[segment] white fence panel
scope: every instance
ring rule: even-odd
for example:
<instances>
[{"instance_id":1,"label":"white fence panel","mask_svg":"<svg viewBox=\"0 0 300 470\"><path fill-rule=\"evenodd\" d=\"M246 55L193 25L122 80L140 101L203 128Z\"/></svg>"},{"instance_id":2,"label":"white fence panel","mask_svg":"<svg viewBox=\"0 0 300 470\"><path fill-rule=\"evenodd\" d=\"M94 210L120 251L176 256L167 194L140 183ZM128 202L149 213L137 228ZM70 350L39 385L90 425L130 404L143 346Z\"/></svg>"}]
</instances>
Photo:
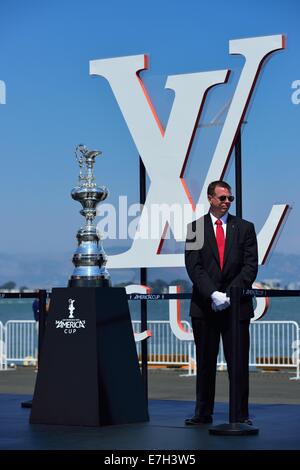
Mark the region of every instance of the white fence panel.
<instances>
[{"instance_id":1,"label":"white fence panel","mask_svg":"<svg viewBox=\"0 0 300 470\"><path fill-rule=\"evenodd\" d=\"M299 371L299 325L294 321L252 321L250 324L250 339L249 366L266 368L270 367L291 368L296 368L297 378L300 378ZM226 369L226 364L222 343L221 344L218 357L218 370Z\"/></svg>"},{"instance_id":2,"label":"white fence panel","mask_svg":"<svg viewBox=\"0 0 300 470\"><path fill-rule=\"evenodd\" d=\"M299 350L296 355L295 352L294 345L297 344L299 349L299 326L297 322L291 321L258 321L250 323L250 341L251 342L249 362L249 366L260 366L269 367L276 366L290 368L296 368L297 372L297 377L299 377Z\"/></svg>"},{"instance_id":3,"label":"white fence panel","mask_svg":"<svg viewBox=\"0 0 300 470\"><path fill-rule=\"evenodd\" d=\"M260 367L267 367L296 368L296 378L300 378L299 371L299 351L300 347L299 334L299 325L293 321L258 321L250 323L250 341L249 366ZM148 327L152 332L152 337L148 339L148 364L185 365L189 364L189 373L196 374L196 356L194 343L190 341L181 341L176 338L172 332L168 321L148 321ZM221 340L217 363L218 369L223 371L227 367ZM140 321L134 321L133 326L135 332L140 332ZM187 330L191 332L191 325L187 322L182 322ZM140 357L141 345L139 342L137 350Z\"/></svg>"},{"instance_id":4,"label":"white fence panel","mask_svg":"<svg viewBox=\"0 0 300 470\"><path fill-rule=\"evenodd\" d=\"M30 320L19 321L17 320L10 320L5 324L6 336L6 348L7 362L20 362L24 363L24 361L36 363L37 359L37 347L38 343L37 326L37 322Z\"/></svg>"}]
</instances>

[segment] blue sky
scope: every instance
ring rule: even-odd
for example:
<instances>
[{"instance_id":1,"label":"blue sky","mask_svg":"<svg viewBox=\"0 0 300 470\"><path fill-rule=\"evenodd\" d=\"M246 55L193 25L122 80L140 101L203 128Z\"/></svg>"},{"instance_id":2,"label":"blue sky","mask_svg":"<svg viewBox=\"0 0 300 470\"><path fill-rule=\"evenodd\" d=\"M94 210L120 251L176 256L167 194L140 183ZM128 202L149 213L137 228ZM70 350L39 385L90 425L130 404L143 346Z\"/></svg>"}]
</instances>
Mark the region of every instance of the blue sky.
<instances>
[{"instance_id":1,"label":"blue sky","mask_svg":"<svg viewBox=\"0 0 300 470\"><path fill-rule=\"evenodd\" d=\"M277 252L300 254L298 235L300 215L299 202L300 106L292 103L292 82L300 78L300 60L299 55L300 33L299 23L300 3L296 0L209 1L193 0L127 1L77 0L2 0L0 6L0 79L6 83L6 104L0 104L0 199L1 213L0 252L23 255L45 253L62 254L75 248L75 234L83 220L79 213L79 205L70 198L70 191L77 181L78 169L73 156L75 145L82 142L91 148L100 148L104 155L96 164L97 183L107 185L110 191L108 202L115 203L119 195L128 195L130 202L138 202L138 154L107 81L89 76L89 60L144 53L150 55L150 69L142 75L162 122L166 123L173 99L164 86L166 75L229 68L233 72L228 84L218 87L209 98L202 120L209 121L231 96L243 65L243 58L229 55L228 44L230 39L278 34L287 34L287 49L271 56L264 68L256 87L242 135L243 159L244 217L253 221L258 231L263 224L272 205L279 202L292 204L293 208L276 247ZM191 185L200 184L204 178L216 132L202 128L196 138L186 175ZM226 179L234 181L233 164Z\"/></svg>"}]
</instances>

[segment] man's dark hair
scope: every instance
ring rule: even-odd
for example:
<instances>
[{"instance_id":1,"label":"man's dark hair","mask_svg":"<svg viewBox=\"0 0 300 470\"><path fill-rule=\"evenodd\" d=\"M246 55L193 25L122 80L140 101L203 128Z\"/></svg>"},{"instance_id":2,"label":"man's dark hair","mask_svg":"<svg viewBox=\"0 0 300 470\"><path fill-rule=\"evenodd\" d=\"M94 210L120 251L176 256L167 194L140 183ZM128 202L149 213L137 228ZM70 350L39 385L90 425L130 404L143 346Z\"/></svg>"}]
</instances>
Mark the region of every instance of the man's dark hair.
<instances>
[{"instance_id":1,"label":"man's dark hair","mask_svg":"<svg viewBox=\"0 0 300 470\"><path fill-rule=\"evenodd\" d=\"M207 195L214 196L215 192L215 188L218 187L226 188L227 190L231 192L231 186L227 183L224 181L218 180L210 183L207 189Z\"/></svg>"}]
</instances>

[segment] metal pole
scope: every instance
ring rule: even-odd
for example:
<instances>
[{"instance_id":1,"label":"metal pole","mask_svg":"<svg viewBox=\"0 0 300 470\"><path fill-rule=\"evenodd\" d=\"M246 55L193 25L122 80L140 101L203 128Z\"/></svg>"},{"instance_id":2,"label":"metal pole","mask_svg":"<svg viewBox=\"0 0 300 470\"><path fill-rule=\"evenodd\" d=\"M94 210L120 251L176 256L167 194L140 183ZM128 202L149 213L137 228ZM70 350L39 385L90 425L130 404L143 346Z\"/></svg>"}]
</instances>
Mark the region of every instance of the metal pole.
<instances>
[{"instance_id":1,"label":"metal pole","mask_svg":"<svg viewBox=\"0 0 300 470\"><path fill-rule=\"evenodd\" d=\"M241 127L238 132L235 144L235 178L236 200L236 215L241 218L242 218L242 164L241 141Z\"/></svg>"},{"instance_id":2,"label":"metal pole","mask_svg":"<svg viewBox=\"0 0 300 470\"><path fill-rule=\"evenodd\" d=\"M147 340L145 338L141 343L142 376L144 387L146 399L148 403L148 348ZM139 168L140 190L140 202L141 206L144 205L146 198L146 172L145 167L142 161L141 157L139 157ZM147 300L141 300L141 331L147 330ZM140 268L140 281L142 285L147 285L147 268Z\"/></svg>"},{"instance_id":3,"label":"metal pole","mask_svg":"<svg viewBox=\"0 0 300 470\"><path fill-rule=\"evenodd\" d=\"M46 290L39 290L38 294L39 300L39 314L38 335L38 362L39 364L40 360L42 345L44 337L46 322L46 304L47 294Z\"/></svg>"},{"instance_id":4,"label":"metal pole","mask_svg":"<svg viewBox=\"0 0 300 470\"><path fill-rule=\"evenodd\" d=\"M231 375L229 395L229 423L237 423L238 419L238 374L239 352L239 327L240 305L240 301L241 295L239 287L232 287L230 291L231 315L231 332L232 336L231 345Z\"/></svg>"}]
</instances>

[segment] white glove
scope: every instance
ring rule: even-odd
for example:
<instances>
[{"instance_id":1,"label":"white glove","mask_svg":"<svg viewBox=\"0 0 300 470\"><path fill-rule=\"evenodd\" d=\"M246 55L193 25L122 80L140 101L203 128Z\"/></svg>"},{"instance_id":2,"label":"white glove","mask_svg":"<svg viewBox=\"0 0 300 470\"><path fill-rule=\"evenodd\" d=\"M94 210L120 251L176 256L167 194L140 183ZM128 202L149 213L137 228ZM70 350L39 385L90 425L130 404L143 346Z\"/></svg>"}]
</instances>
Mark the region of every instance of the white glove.
<instances>
[{"instance_id":1,"label":"white glove","mask_svg":"<svg viewBox=\"0 0 300 470\"><path fill-rule=\"evenodd\" d=\"M230 304L230 300L225 293L217 291L216 291L211 294L212 304L212 309L215 311L219 311L227 308Z\"/></svg>"}]
</instances>

